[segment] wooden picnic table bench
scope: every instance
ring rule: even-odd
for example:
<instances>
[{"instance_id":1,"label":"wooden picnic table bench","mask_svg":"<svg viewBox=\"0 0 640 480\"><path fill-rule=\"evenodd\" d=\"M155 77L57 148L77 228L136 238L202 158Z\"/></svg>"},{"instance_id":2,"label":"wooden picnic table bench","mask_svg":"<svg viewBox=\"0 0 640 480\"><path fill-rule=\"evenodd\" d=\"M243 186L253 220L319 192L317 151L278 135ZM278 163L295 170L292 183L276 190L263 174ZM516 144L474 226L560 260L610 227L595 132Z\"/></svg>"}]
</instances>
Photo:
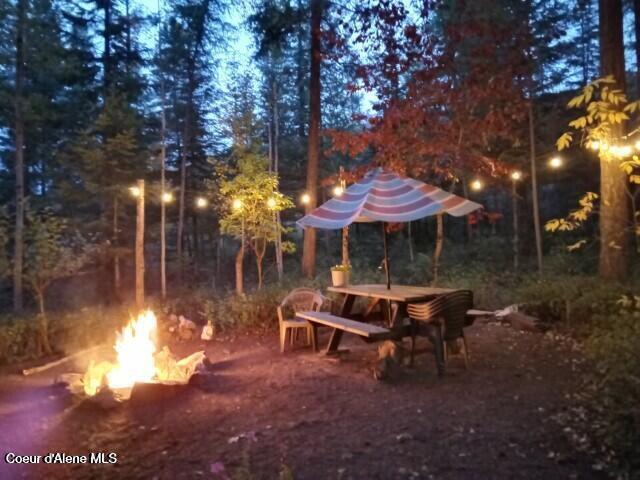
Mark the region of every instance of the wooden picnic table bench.
<instances>
[{"instance_id":1,"label":"wooden picnic table bench","mask_svg":"<svg viewBox=\"0 0 640 480\"><path fill-rule=\"evenodd\" d=\"M391 338L397 338L402 332L385 328L380 326L353 320L323 312L308 311L296 312L296 317L307 320L313 326L312 340L312 344L315 351L317 351L317 330L318 326L326 326L333 329L326 352L329 355L337 352L343 333L346 332L357 335L365 341L370 342L379 341Z\"/></svg>"}]
</instances>

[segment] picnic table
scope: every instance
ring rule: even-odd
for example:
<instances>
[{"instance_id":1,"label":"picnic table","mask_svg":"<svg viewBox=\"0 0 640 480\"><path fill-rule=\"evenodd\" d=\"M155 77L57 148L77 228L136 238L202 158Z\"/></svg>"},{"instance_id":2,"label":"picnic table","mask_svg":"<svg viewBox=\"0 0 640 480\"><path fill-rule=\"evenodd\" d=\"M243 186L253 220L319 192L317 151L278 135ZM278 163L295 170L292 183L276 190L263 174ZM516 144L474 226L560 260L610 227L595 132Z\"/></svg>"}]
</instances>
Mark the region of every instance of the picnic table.
<instances>
[{"instance_id":1,"label":"picnic table","mask_svg":"<svg viewBox=\"0 0 640 480\"><path fill-rule=\"evenodd\" d=\"M352 317L352 307L357 297L361 297L370 298L371 300L364 313L365 318L370 314L379 302L395 302L403 307L408 303L429 301L438 296L456 291L456 289L433 287L414 286L404 285L392 285L390 289L384 284L364 284L360 285L350 285L339 287L329 286L327 291L344 294L340 315L342 317L348 318ZM390 323L389 327L395 327ZM386 321L391 322L391 318Z\"/></svg>"},{"instance_id":2,"label":"picnic table","mask_svg":"<svg viewBox=\"0 0 640 480\"><path fill-rule=\"evenodd\" d=\"M391 319L388 319L388 328L377 326L354 320L354 316L351 311L356 298L360 296L372 299L364 315L365 320L379 302L396 302L404 307L407 303L427 301L439 296L455 291L455 289L399 285L394 285L389 289L383 284L367 284L365 285L352 285L341 287L328 287L328 291L344 294L344 299L339 316L321 312L296 312L297 317L309 321L312 326L312 341L314 350L317 350L317 327L322 326L332 328L332 334L325 353L329 355L337 353L344 332L357 335L367 342L378 341L389 339L399 339L410 334L410 329L399 323L391 325Z\"/></svg>"}]
</instances>

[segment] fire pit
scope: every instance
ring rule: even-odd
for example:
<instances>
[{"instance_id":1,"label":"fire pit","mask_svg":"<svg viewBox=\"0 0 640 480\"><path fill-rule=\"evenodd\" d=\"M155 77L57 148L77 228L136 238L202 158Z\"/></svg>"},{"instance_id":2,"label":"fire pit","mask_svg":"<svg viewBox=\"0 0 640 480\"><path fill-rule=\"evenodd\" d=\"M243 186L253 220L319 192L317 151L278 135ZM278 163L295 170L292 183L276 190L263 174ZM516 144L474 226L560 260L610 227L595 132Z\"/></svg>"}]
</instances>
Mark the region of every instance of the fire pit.
<instances>
[{"instance_id":1,"label":"fire pit","mask_svg":"<svg viewBox=\"0 0 640 480\"><path fill-rule=\"evenodd\" d=\"M76 374L64 375L60 380L67 385L71 392L85 396L104 405L113 405L131 398L134 388L145 386L156 389L166 385L168 391L175 391L177 387L188 384L195 372L203 370L206 358L204 351L199 351L181 359L177 359L166 346L159 351L154 340L157 330L157 318L151 310L147 310L128 323L117 335L114 347L117 357L115 362L103 360L98 362L92 361L84 374Z\"/></svg>"}]
</instances>

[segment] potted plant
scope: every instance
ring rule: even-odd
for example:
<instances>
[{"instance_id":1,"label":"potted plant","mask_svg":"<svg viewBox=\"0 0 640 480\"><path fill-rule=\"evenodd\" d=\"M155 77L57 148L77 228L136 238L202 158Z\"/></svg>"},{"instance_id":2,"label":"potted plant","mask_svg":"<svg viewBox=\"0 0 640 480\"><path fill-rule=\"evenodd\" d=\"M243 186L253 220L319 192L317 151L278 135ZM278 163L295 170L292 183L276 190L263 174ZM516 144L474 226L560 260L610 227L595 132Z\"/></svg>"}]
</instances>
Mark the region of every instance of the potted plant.
<instances>
[{"instance_id":1,"label":"potted plant","mask_svg":"<svg viewBox=\"0 0 640 480\"><path fill-rule=\"evenodd\" d=\"M339 287L342 286L348 286L349 282L350 265L346 264L339 264L331 267L331 273L333 286Z\"/></svg>"}]
</instances>

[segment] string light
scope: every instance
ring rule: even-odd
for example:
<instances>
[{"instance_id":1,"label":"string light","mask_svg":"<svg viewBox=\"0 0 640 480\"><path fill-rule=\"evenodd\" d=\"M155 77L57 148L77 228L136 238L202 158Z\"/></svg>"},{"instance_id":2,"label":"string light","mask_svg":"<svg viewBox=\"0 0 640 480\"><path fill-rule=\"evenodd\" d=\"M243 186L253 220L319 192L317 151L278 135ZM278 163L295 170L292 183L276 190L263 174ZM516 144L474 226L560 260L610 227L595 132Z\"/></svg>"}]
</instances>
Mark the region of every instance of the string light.
<instances>
[{"instance_id":1,"label":"string light","mask_svg":"<svg viewBox=\"0 0 640 480\"><path fill-rule=\"evenodd\" d=\"M132 196L138 198L136 197L140 197L141 193L141 192L140 188L136 186L133 186L129 188L129 190Z\"/></svg>"},{"instance_id":2,"label":"string light","mask_svg":"<svg viewBox=\"0 0 640 480\"><path fill-rule=\"evenodd\" d=\"M196 207L201 208L205 208L208 204L208 202L206 198L202 197L197 197L195 201Z\"/></svg>"},{"instance_id":3,"label":"string light","mask_svg":"<svg viewBox=\"0 0 640 480\"><path fill-rule=\"evenodd\" d=\"M639 140L635 142L635 146L636 150L640 150L640 140Z\"/></svg>"},{"instance_id":4,"label":"string light","mask_svg":"<svg viewBox=\"0 0 640 480\"><path fill-rule=\"evenodd\" d=\"M344 193L344 189L340 186L336 186L333 190L333 193L335 197L340 197Z\"/></svg>"},{"instance_id":5,"label":"string light","mask_svg":"<svg viewBox=\"0 0 640 480\"><path fill-rule=\"evenodd\" d=\"M303 193L300 198L300 202L304 205L306 205L310 203L311 199L310 195L307 193Z\"/></svg>"},{"instance_id":6,"label":"string light","mask_svg":"<svg viewBox=\"0 0 640 480\"><path fill-rule=\"evenodd\" d=\"M521 172L516 170L511 173L511 179L515 181L516 181L520 180L522 176Z\"/></svg>"},{"instance_id":7,"label":"string light","mask_svg":"<svg viewBox=\"0 0 640 480\"><path fill-rule=\"evenodd\" d=\"M232 205L232 207L234 210L238 210L242 208L243 204L241 200L239 199L234 199Z\"/></svg>"},{"instance_id":8,"label":"string light","mask_svg":"<svg viewBox=\"0 0 640 480\"><path fill-rule=\"evenodd\" d=\"M471 188L475 191L479 191L483 188L483 184L478 178L471 183Z\"/></svg>"},{"instance_id":9,"label":"string light","mask_svg":"<svg viewBox=\"0 0 640 480\"><path fill-rule=\"evenodd\" d=\"M597 141L592 141L589 146L592 150L599 150L600 148L600 142L596 140Z\"/></svg>"},{"instance_id":10,"label":"string light","mask_svg":"<svg viewBox=\"0 0 640 480\"><path fill-rule=\"evenodd\" d=\"M172 193L170 192L165 192L161 195L161 199L163 203L168 203L172 202L174 198Z\"/></svg>"},{"instance_id":11,"label":"string light","mask_svg":"<svg viewBox=\"0 0 640 480\"><path fill-rule=\"evenodd\" d=\"M563 164L563 160L559 157L552 157L549 161L549 165L550 167L555 169L560 168Z\"/></svg>"},{"instance_id":12,"label":"string light","mask_svg":"<svg viewBox=\"0 0 640 480\"><path fill-rule=\"evenodd\" d=\"M276 201L274 198L270 198L267 200L267 204L268 208L273 209L276 207Z\"/></svg>"}]
</instances>

